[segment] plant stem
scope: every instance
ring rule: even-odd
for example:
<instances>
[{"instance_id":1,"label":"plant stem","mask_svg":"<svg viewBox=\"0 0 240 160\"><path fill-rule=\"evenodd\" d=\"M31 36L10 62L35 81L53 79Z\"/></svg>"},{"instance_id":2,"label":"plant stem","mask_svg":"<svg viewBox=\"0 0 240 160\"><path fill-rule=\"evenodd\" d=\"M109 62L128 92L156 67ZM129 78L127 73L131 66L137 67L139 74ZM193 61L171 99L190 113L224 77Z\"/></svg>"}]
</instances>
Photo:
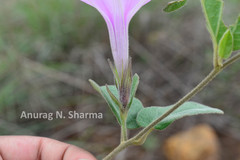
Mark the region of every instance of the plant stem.
<instances>
[{"instance_id":1,"label":"plant stem","mask_svg":"<svg viewBox=\"0 0 240 160\"><path fill-rule=\"evenodd\" d=\"M141 138L143 136L156 125L169 115L178 108L185 102L189 100L193 97L208 85L221 71L236 61L240 58L240 53L238 53L238 54L232 57L223 64L222 67L217 66L211 71L207 77L203 80L191 91L176 103L173 107L160 117L156 120L154 121L141 131L134 137L132 139L136 140Z\"/></svg>"},{"instance_id":2,"label":"plant stem","mask_svg":"<svg viewBox=\"0 0 240 160\"><path fill-rule=\"evenodd\" d=\"M195 95L205 87L212 79L216 77L216 75L222 70L218 69L214 69L202 82L197 85L194 89L181 99L168 111L156 120L150 124L145 128L141 131L135 136L126 142L121 141L122 143L117 147L108 155L102 160L109 160L112 158L121 151L130 145L133 145L134 142L139 141L140 141L141 138L151 130L153 129L155 125L156 125L170 114L179 107L185 102L187 101Z\"/></svg>"},{"instance_id":3,"label":"plant stem","mask_svg":"<svg viewBox=\"0 0 240 160\"><path fill-rule=\"evenodd\" d=\"M213 64L214 68L218 67L219 63L218 52L218 46L216 41L213 45L214 52L213 55Z\"/></svg>"},{"instance_id":4,"label":"plant stem","mask_svg":"<svg viewBox=\"0 0 240 160\"><path fill-rule=\"evenodd\" d=\"M176 103L175 104L174 106L160 117L154 121L141 131L134 137L134 139L138 139L140 138L144 135L151 129L155 126L161 121L169 115L178 108L184 103L189 100L195 95L203 89L208 83L212 81L221 70L222 69L215 68L217 69L212 70L208 76L201 82L191 91Z\"/></svg>"},{"instance_id":5,"label":"plant stem","mask_svg":"<svg viewBox=\"0 0 240 160\"><path fill-rule=\"evenodd\" d=\"M124 142L123 142L118 146L110 153L104 158L102 159L105 160L111 160L114 156L115 158L115 154L116 155L123 150L129 146L133 144L132 140L128 140Z\"/></svg>"},{"instance_id":6,"label":"plant stem","mask_svg":"<svg viewBox=\"0 0 240 160\"><path fill-rule=\"evenodd\" d=\"M207 86L221 71L239 59L240 59L240 53L239 53L228 60L221 66L217 66L209 73L207 77L202 80L196 87L181 99L169 110L156 120L154 121L132 138L126 141L124 141L118 146L102 160L110 160L116 155L124 149L127 148L127 147L135 144L143 139L145 139L148 134L153 130L155 125L156 125L169 115L175 110L180 107L183 103L189 100Z\"/></svg>"},{"instance_id":7,"label":"plant stem","mask_svg":"<svg viewBox=\"0 0 240 160\"><path fill-rule=\"evenodd\" d=\"M223 69L227 67L239 59L240 59L240 53L237 53L237 54L233 56L229 59L226 61L225 62L223 65Z\"/></svg>"},{"instance_id":8,"label":"plant stem","mask_svg":"<svg viewBox=\"0 0 240 160\"><path fill-rule=\"evenodd\" d=\"M121 113L121 118L122 122L121 129L121 143L122 143L128 140L127 126L126 122L127 118L127 111L124 111L124 113Z\"/></svg>"}]
</instances>

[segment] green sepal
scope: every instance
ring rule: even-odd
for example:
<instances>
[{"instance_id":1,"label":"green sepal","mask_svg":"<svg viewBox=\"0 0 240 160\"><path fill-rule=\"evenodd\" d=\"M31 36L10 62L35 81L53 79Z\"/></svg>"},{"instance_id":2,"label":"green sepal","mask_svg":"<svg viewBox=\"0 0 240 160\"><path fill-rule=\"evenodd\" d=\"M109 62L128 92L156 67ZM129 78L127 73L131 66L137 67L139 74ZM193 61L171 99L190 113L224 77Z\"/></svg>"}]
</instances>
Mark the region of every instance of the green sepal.
<instances>
[{"instance_id":1,"label":"green sepal","mask_svg":"<svg viewBox=\"0 0 240 160\"><path fill-rule=\"evenodd\" d=\"M98 85L95 81L91 80L89 80L90 83L95 90L104 98L111 110L115 116L120 125L121 125L121 122L120 111L118 107L115 103L111 98L107 91L106 86L104 91L104 88ZM109 86L109 88L114 95L118 94L117 93L113 93L112 90L113 86Z\"/></svg>"},{"instance_id":2,"label":"green sepal","mask_svg":"<svg viewBox=\"0 0 240 160\"><path fill-rule=\"evenodd\" d=\"M100 86L95 82L93 80L89 80L94 89L100 93L103 98L104 98L112 112L116 118L119 124L121 125L121 120L120 109L118 105L115 100L114 101L110 95L111 94L118 100L119 100L119 93L115 85L112 85L108 86L108 90L106 86ZM144 108L140 100L136 98L133 98L132 103L129 109L127 119L127 128L131 129L135 129L140 127L136 121L136 119L138 112ZM109 93L110 91L110 94Z\"/></svg>"},{"instance_id":3,"label":"green sepal","mask_svg":"<svg viewBox=\"0 0 240 160\"><path fill-rule=\"evenodd\" d=\"M131 107L133 99L135 96L136 92L138 88L139 82L139 77L136 73L132 78L132 81L130 94L128 106L129 109Z\"/></svg>"},{"instance_id":4,"label":"green sepal","mask_svg":"<svg viewBox=\"0 0 240 160\"><path fill-rule=\"evenodd\" d=\"M119 109L123 112L123 107L121 103L117 97L115 97L115 96L111 91L108 86L109 85L105 85L107 91L113 102L117 105Z\"/></svg>"},{"instance_id":5,"label":"green sepal","mask_svg":"<svg viewBox=\"0 0 240 160\"><path fill-rule=\"evenodd\" d=\"M100 94L102 95L100 87L96 82L90 79L89 80L89 81L91 85L93 88L94 89Z\"/></svg>"}]
</instances>

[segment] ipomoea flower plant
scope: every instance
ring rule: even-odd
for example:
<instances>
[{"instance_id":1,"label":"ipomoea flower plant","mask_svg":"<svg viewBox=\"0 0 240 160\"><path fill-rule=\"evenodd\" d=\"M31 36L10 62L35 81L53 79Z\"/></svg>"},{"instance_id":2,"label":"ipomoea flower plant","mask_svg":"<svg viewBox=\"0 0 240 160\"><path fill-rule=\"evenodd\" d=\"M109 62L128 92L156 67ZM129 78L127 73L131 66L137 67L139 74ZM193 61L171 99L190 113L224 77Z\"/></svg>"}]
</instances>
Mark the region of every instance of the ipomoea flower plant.
<instances>
[{"instance_id":1,"label":"ipomoea flower plant","mask_svg":"<svg viewBox=\"0 0 240 160\"><path fill-rule=\"evenodd\" d=\"M115 76L115 80L117 88L119 89L120 101L124 109L128 105L129 101L131 82L131 61L129 57L129 24L132 18L141 7L151 0L81 0L84 2L96 8L101 14L106 22L108 28L111 46L115 67L111 66ZM116 66L116 72L115 68Z\"/></svg>"},{"instance_id":2,"label":"ipomoea flower plant","mask_svg":"<svg viewBox=\"0 0 240 160\"><path fill-rule=\"evenodd\" d=\"M138 75L131 76L131 61L129 57L129 40L128 30L129 24L132 18L141 7L151 1L149 0L81 0L84 2L96 8L101 14L105 20L108 28L112 52L115 66L109 63L115 77L116 86L99 86L95 81L89 80L92 85L104 98L121 126L121 144L103 159L105 160L110 160L118 153L127 147L133 145L140 145L144 143L147 137L154 129L158 130L162 130L164 129L176 120L184 117L193 115L214 113L217 114L224 114L220 109L213 108L194 102L190 102L189 100L198 93L224 69L237 60L240 59L240 54L237 54L231 57L232 52L235 51L240 50L240 16L236 23L230 27L227 27L224 23L222 19L223 0L201 0L204 13L206 19L207 27L210 33L213 43L214 48L213 55L213 69L206 78L201 81L196 87L181 99L172 105L164 107L143 107L141 101L134 96L138 87L139 79ZM174 11L185 5L186 0L177 0L169 3L164 11L169 12ZM128 138L128 129L135 129L140 127L144 127L138 134L131 138Z\"/></svg>"},{"instance_id":3,"label":"ipomoea flower plant","mask_svg":"<svg viewBox=\"0 0 240 160\"><path fill-rule=\"evenodd\" d=\"M139 9L144 5L150 1L151 0L81 0L84 2L96 8L101 14L106 22L108 28L111 46L113 56L115 64L116 67L119 74L119 75L126 70L127 70L129 62L129 37L128 32L129 24L132 18Z\"/></svg>"}]
</instances>

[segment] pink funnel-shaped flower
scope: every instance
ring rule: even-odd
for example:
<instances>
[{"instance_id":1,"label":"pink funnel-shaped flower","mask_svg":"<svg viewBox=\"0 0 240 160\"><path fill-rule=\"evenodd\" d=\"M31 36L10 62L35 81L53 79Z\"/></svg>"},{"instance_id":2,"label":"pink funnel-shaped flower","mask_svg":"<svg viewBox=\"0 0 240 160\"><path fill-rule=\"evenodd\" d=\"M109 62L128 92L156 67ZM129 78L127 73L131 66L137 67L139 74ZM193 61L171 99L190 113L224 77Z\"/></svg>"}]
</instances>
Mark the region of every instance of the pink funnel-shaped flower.
<instances>
[{"instance_id":1,"label":"pink funnel-shaped flower","mask_svg":"<svg viewBox=\"0 0 240 160\"><path fill-rule=\"evenodd\" d=\"M111 44L112 52L115 64L116 67L119 75L121 75L123 71L127 69L128 65L129 55L129 48L128 31L128 27L130 22L132 18L139 9L144 5L150 1L151 0L81 0L84 2L96 8L102 15L106 22L108 27L110 40Z\"/></svg>"}]
</instances>

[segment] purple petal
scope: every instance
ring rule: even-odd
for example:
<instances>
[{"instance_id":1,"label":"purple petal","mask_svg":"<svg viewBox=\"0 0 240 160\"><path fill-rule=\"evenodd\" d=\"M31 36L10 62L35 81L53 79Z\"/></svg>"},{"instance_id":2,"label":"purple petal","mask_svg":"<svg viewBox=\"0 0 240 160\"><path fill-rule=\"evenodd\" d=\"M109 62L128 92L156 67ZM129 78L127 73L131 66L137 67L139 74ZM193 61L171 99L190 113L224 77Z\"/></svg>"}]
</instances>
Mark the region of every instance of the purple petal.
<instances>
[{"instance_id":1,"label":"purple petal","mask_svg":"<svg viewBox=\"0 0 240 160\"><path fill-rule=\"evenodd\" d=\"M132 18L140 8L152 0L123 0L125 10L125 14L126 20L128 23L130 22Z\"/></svg>"},{"instance_id":2,"label":"purple petal","mask_svg":"<svg viewBox=\"0 0 240 160\"><path fill-rule=\"evenodd\" d=\"M124 70L127 68L129 56L129 48L128 31L128 27L130 22L132 18L139 9L144 5L150 1L151 0L81 0L84 2L96 8L102 15L106 22L108 27L110 40L114 61L117 68L119 74L123 73L122 72L122 68Z\"/></svg>"}]
</instances>

